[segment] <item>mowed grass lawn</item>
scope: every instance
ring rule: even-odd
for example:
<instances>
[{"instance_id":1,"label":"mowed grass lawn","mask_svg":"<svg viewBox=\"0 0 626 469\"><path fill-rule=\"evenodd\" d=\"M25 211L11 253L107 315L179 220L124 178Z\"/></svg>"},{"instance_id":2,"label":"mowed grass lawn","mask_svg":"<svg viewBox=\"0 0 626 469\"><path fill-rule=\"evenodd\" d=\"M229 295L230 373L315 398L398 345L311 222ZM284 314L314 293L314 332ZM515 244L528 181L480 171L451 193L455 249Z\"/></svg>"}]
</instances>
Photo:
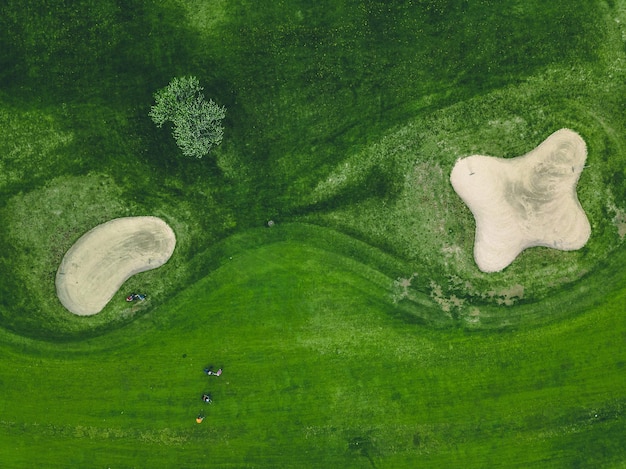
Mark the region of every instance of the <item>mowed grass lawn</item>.
<instances>
[{"instance_id":1,"label":"mowed grass lawn","mask_svg":"<svg viewBox=\"0 0 626 469\"><path fill-rule=\"evenodd\" d=\"M626 303L626 138L625 1L453 0L396 1L360 0L283 1L191 0L76 1L5 0L0 7L0 468L58 467L272 467L623 467L626 462L625 384ZM474 220L448 183L455 159L475 153L512 158L530 150L562 126L580 132L590 151L577 191L593 229L586 248L567 253L545 248L529 249L501 274L484 275L472 260ZM177 234L176 252L164 267L132 277L100 315L77 318L62 307L55 296L54 277L63 255L83 233L113 217L159 215ZM208 97L227 107L224 143L203 161L182 159L168 129L157 129L147 116L155 91L180 75L197 75ZM123 298L132 291L146 292L149 301L130 307ZM208 377L201 371L209 364L225 367L221 378ZM213 405L200 402L204 391L213 394ZM201 425L194 423L199 411L207 416Z\"/></svg>"},{"instance_id":2,"label":"mowed grass lawn","mask_svg":"<svg viewBox=\"0 0 626 469\"><path fill-rule=\"evenodd\" d=\"M73 344L49 344L5 337L0 368L3 381L0 458L12 467L519 467L595 467L623 461L626 432L623 422L626 353L623 327L615 327L622 307L602 307L569 321L520 332L470 333L409 325L389 315L382 282L370 278L369 268L298 241L282 241L242 253L195 285L154 310L153 314L109 335ZM202 370L206 365L225 366L222 377L207 377ZM214 404L202 404L200 395L210 390ZM193 419L202 410L206 420L198 426Z\"/></svg>"}]
</instances>

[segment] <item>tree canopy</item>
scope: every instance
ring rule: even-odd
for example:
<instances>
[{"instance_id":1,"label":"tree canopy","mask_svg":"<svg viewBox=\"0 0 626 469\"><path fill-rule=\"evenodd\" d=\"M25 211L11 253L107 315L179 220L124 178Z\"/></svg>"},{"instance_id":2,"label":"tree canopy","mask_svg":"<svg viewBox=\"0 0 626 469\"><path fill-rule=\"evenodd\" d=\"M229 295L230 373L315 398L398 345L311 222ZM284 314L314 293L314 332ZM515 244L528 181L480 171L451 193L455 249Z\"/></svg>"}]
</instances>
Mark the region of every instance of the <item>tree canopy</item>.
<instances>
[{"instance_id":1,"label":"tree canopy","mask_svg":"<svg viewBox=\"0 0 626 469\"><path fill-rule=\"evenodd\" d=\"M174 139L184 155L190 157L201 158L209 153L213 147L221 143L223 136L223 130L222 121L225 116L226 111L224 107L217 105L211 98L207 101L197 78L189 75L189 77L176 77L164 88L155 93L155 105L151 107L149 115L158 127L162 127L165 122L172 122Z\"/></svg>"}]
</instances>

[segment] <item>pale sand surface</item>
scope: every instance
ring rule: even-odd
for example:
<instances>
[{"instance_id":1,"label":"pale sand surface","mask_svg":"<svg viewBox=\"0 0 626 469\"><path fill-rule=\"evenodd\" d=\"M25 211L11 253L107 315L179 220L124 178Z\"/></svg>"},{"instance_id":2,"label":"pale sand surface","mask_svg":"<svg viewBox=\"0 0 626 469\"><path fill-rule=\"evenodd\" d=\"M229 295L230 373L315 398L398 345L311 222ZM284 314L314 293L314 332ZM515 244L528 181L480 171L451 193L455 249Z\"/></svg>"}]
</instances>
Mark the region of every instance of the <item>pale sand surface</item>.
<instances>
[{"instance_id":1,"label":"pale sand surface","mask_svg":"<svg viewBox=\"0 0 626 469\"><path fill-rule=\"evenodd\" d=\"M80 238L66 253L57 272L56 279L57 295L62 304L71 312L78 315L91 315L99 313L128 278L135 274L156 268L167 262L173 253L176 242L174 232L164 221L156 217L128 217L115 219L95 227Z\"/></svg>"},{"instance_id":2,"label":"pale sand surface","mask_svg":"<svg viewBox=\"0 0 626 469\"><path fill-rule=\"evenodd\" d=\"M478 155L471 156L458 160L452 171L450 179L455 190L472 212L476 221L474 256L479 269L485 272L497 272L508 266L524 249L535 246L544 246L562 250L576 250L584 246L590 236L591 230L589 222L576 194L576 185L585 164L587 153L585 141L575 132L568 129L561 129L551 135L535 149L523 156L507 159Z\"/></svg>"}]
</instances>

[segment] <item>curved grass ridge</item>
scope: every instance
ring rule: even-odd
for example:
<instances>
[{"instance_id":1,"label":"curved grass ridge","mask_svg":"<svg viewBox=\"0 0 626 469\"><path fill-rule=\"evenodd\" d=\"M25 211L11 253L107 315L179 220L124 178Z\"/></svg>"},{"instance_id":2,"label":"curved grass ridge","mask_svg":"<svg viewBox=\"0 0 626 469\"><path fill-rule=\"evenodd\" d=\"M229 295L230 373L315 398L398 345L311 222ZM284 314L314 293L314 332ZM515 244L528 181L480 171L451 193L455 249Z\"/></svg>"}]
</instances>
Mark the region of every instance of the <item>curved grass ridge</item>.
<instances>
[{"instance_id":1,"label":"curved grass ridge","mask_svg":"<svg viewBox=\"0 0 626 469\"><path fill-rule=\"evenodd\" d=\"M66 253L56 274L56 285L57 295L62 304L72 313L82 316L87 316L99 313L111 299L126 280L138 273L157 268L166 263L174 252L176 240L173 230L162 220L156 217L145 216L120 218L99 225L82 236Z\"/></svg>"}]
</instances>

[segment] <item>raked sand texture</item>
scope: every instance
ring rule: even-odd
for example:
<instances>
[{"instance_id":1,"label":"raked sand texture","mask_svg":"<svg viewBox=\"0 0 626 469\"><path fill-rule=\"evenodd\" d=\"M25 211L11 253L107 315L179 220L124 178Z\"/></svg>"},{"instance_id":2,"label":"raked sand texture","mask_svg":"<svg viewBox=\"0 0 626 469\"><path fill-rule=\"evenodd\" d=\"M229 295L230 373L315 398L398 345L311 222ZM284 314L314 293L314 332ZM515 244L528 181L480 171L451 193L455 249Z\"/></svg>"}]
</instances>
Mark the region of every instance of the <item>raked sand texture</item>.
<instances>
[{"instance_id":1,"label":"raked sand texture","mask_svg":"<svg viewBox=\"0 0 626 469\"><path fill-rule=\"evenodd\" d=\"M128 217L115 219L95 227L80 238L66 253L57 272L56 279L57 295L62 304L71 312L78 315L91 315L99 313L128 278L135 274L156 268L167 262L173 253L176 242L174 232L163 220L155 217Z\"/></svg>"},{"instance_id":2,"label":"raked sand texture","mask_svg":"<svg viewBox=\"0 0 626 469\"><path fill-rule=\"evenodd\" d=\"M527 154L515 158L507 159L476 155L460 159L453 168L450 179L455 190L472 212L476 221L474 256L479 269L484 272L497 272L510 265L524 249L535 246L544 246L562 250L574 250L582 248L590 237L591 229L587 217L577 198L576 185L585 164L587 154L585 141L575 132L568 129L561 129L551 135L536 148Z\"/></svg>"}]
</instances>

